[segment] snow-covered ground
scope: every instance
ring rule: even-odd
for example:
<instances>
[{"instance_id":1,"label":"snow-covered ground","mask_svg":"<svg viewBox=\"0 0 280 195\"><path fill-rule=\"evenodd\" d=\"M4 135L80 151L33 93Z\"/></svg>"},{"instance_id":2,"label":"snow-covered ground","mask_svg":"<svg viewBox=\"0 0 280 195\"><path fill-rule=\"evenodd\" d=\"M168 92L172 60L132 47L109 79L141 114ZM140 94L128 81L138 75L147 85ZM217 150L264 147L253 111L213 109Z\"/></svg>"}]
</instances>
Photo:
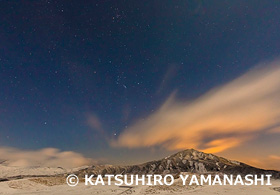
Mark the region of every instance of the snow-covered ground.
<instances>
[{"instance_id":1,"label":"snow-covered ground","mask_svg":"<svg viewBox=\"0 0 280 195\"><path fill-rule=\"evenodd\" d=\"M243 186L239 185L235 186L218 186L220 185L210 186L206 185L202 186L182 186L182 184L179 180L175 180L174 184L170 186L134 186L130 187L126 186L121 186L109 185L87 186L81 181L77 186L71 187L66 184L66 175L85 168L87 167L81 167L73 169L42 167L13 167L0 164L0 195L25 194L59 194L57 195L66 194L72 195L81 194L121 194L202 194L209 194L207 195L216 194L252 194L256 195L271 194L280 195L280 180L272 180L272 186ZM17 179L14 177L19 177L24 175L24 179ZM4 181L7 177L11 181Z\"/></svg>"},{"instance_id":2,"label":"snow-covered ground","mask_svg":"<svg viewBox=\"0 0 280 195\"><path fill-rule=\"evenodd\" d=\"M131 187L107 185L103 186L100 185L96 186L86 186L82 183L81 183L74 187L70 187L66 184L62 182L61 184L57 185L53 185L49 182L43 182L45 178L38 178L38 182L36 178L26 179L13 180L13 181L0 182L0 195L23 194L58 194L56 195L67 194L72 195L81 194L85 195L90 194L152 194L200 194L198 195L207 194L235 194L252 194L256 195L271 194L279 195L279 192L274 189L280 188L280 180L272 180L272 186L230 186L181 186L176 182L171 186L135 186ZM51 178L55 180L55 177Z\"/></svg>"}]
</instances>

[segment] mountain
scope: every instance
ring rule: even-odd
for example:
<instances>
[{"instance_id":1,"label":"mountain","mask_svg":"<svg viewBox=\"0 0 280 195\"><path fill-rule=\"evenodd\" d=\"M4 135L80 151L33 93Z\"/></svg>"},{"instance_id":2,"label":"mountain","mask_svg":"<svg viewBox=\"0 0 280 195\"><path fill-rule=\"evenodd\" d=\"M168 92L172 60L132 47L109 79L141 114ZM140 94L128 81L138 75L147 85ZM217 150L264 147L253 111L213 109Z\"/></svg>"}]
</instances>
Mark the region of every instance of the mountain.
<instances>
[{"instance_id":1,"label":"mountain","mask_svg":"<svg viewBox=\"0 0 280 195\"><path fill-rule=\"evenodd\" d=\"M280 173L279 171L259 169L240 162L226 159L215 155L202 152L198 151L194 149L185 150L159 160L153 161L148 162L143 164L127 166L115 166L111 165L93 166L78 171L76 174L82 177L86 174L95 174L93 175L102 174L102 175L109 174L177 174L181 172L188 172L201 174L208 173L220 173L237 175L238 174L244 175L249 174L271 174L275 178L280 178Z\"/></svg>"},{"instance_id":2,"label":"mountain","mask_svg":"<svg viewBox=\"0 0 280 195\"><path fill-rule=\"evenodd\" d=\"M231 174L235 175L239 174L243 175L250 174L271 174L273 178L280 178L280 171L259 169L240 162L226 159L215 155L202 152L192 149L185 150L159 160L152 161L137 165L122 166L106 165L96 165L80 167L72 169L64 169L60 167L55 168L49 167L10 167L5 165L5 163L0 163L0 182L5 181L25 178L38 177L63 177L73 173L84 179L85 174L91 175L92 174L96 175L101 174L101 175L110 174L173 174L175 175L184 172L203 174L215 174L219 173L224 174Z\"/></svg>"}]
</instances>

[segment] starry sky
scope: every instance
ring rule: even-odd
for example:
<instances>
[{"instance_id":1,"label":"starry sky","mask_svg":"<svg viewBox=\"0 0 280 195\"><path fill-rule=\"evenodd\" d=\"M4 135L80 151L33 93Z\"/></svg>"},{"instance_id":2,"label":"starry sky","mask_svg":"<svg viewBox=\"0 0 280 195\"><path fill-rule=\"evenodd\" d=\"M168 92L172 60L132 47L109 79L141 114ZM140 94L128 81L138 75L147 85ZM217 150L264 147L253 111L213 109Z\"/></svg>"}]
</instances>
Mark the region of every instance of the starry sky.
<instances>
[{"instance_id":1,"label":"starry sky","mask_svg":"<svg viewBox=\"0 0 280 195\"><path fill-rule=\"evenodd\" d=\"M27 1L1 1L0 14L0 147L10 147L25 151L31 151L46 148L56 148L63 151L73 151L90 158L119 163L135 163L162 157L184 147L167 144L168 139L135 145L123 140L134 136L138 139L149 140L146 135L142 133L140 128L160 134L153 126L138 124L154 118L170 97L176 106L190 102L200 102L199 98L217 86L223 86L254 68L257 64L279 58L280 48L280 3L276 1L241 1L163 0L139 1L113 0L93 1L45 0ZM218 150L223 156L257 164L261 158L271 157L275 160L280 159L279 146L279 130L274 129L275 134L267 134L262 131L257 131L258 138L254 139L250 138L238 143L230 137L221 141L230 142L232 146ZM187 145L199 149L204 149L216 139L205 137L203 143ZM262 153L261 157L256 154L249 159L245 158L256 149ZM261 128L278 127L280 120ZM169 110L177 111L173 106L169 109L163 109L167 114ZM248 76L254 82L258 76ZM198 106L193 106L195 111L202 108ZM165 116L160 115L159 119L166 120ZM270 117L278 118L278 113ZM270 72L277 72L273 67ZM240 147L245 149L240 154Z\"/></svg>"}]
</instances>

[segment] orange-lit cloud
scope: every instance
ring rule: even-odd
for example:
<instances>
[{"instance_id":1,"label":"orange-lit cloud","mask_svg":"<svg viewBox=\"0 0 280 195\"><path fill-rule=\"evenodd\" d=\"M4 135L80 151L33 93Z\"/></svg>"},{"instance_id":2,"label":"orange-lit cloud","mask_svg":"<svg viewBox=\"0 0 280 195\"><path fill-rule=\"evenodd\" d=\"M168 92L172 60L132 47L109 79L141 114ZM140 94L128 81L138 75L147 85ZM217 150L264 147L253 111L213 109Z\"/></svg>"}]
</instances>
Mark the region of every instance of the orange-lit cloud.
<instances>
[{"instance_id":1,"label":"orange-lit cloud","mask_svg":"<svg viewBox=\"0 0 280 195\"><path fill-rule=\"evenodd\" d=\"M271 159L280 161L280 156L274 155L270 155L269 158Z\"/></svg>"},{"instance_id":2,"label":"orange-lit cloud","mask_svg":"<svg viewBox=\"0 0 280 195\"><path fill-rule=\"evenodd\" d=\"M34 166L51 167L55 167L72 168L81 166L85 165L89 165L93 163L92 159L86 158L81 154L71 151L61 151L55 148L46 148L39 150L22 150L14 148L4 147L0 147L0 156L1 160L5 162L6 165L10 166L25 167Z\"/></svg>"},{"instance_id":3,"label":"orange-lit cloud","mask_svg":"<svg viewBox=\"0 0 280 195\"><path fill-rule=\"evenodd\" d=\"M229 137L231 138L215 139L207 143L206 145L207 149L204 149L204 152L209 153L213 153L222 151L232 147L234 147L238 145L243 141L239 138Z\"/></svg>"},{"instance_id":4,"label":"orange-lit cloud","mask_svg":"<svg viewBox=\"0 0 280 195\"><path fill-rule=\"evenodd\" d=\"M269 156L262 158L256 159L252 158L254 159L244 159L245 162L249 164L256 167L272 170L280 170L280 156L274 155L269 155Z\"/></svg>"},{"instance_id":5,"label":"orange-lit cloud","mask_svg":"<svg viewBox=\"0 0 280 195\"><path fill-rule=\"evenodd\" d=\"M213 153L223 151L230 148L235 147L251 139L257 138L258 133L262 132L279 124L280 114L280 61L268 64L263 67L254 69L234 80L222 86L213 89L194 100L190 101L177 101L173 94L157 111L146 118L135 123L123 131L117 139L111 142L112 146L121 147L135 148L144 147L161 146L169 150L194 148Z\"/></svg>"}]
</instances>

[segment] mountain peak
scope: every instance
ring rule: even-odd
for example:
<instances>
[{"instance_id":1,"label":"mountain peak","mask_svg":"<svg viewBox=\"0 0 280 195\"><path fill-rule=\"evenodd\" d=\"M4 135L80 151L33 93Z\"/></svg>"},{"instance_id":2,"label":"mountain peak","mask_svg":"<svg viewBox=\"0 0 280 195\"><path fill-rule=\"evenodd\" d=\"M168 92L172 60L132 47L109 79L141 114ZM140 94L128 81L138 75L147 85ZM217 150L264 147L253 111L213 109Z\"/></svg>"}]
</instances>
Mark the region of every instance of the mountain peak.
<instances>
[{"instance_id":1,"label":"mountain peak","mask_svg":"<svg viewBox=\"0 0 280 195\"><path fill-rule=\"evenodd\" d=\"M183 172L197 173L201 174L208 173L220 173L237 175L238 174L270 174L276 178L280 178L280 172L276 171L259 169L240 162L231 160L211 154L205 153L191 148L176 153L160 160L151 161L143 164L127 166L94 166L79 173L78 174L109 174L177 174Z\"/></svg>"}]
</instances>

